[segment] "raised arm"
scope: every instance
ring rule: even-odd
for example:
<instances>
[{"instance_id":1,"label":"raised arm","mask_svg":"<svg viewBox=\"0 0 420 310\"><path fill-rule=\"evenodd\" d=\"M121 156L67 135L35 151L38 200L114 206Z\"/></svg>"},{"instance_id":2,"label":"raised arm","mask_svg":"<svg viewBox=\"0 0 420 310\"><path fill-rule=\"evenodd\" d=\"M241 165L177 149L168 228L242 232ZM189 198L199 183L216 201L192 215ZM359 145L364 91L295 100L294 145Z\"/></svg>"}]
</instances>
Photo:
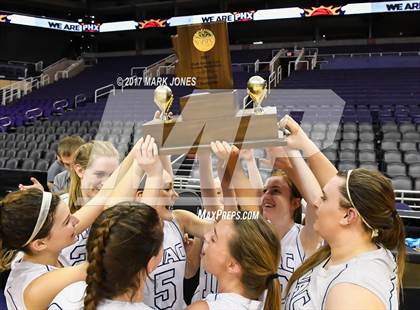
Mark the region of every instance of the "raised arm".
<instances>
[{"instance_id":1,"label":"raised arm","mask_svg":"<svg viewBox=\"0 0 420 310\"><path fill-rule=\"evenodd\" d=\"M277 147L266 150L273 159L274 168L284 170L295 185L307 203L305 215L305 224L300 235L302 244L305 250L305 254L308 256L315 252L321 240L318 234L314 229L313 225L316 219L316 212L315 203L319 200L322 195L322 191L317 180L302 157L300 151L287 149L281 147Z\"/></svg>"},{"instance_id":2,"label":"raised arm","mask_svg":"<svg viewBox=\"0 0 420 310\"><path fill-rule=\"evenodd\" d=\"M280 122L280 124L284 124L284 127L291 133L287 138L288 147L294 149L298 149L303 151L303 155L308 160L308 164L319 183L322 189L327 182L337 174L337 170L334 166L328 159L308 137L301 128L290 116L286 115Z\"/></svg>"},{"instance_id":3,"label":"raised arm","mask_svg":"<svg viewBox=\"0 0 420 310\"><path fill-rule=\"evenodd\" d=\"M50 304L59 292L73 283L80 281L84 281L86 278L86 272L88 265L87 261L74 267L66 267L57 269L46 273L33 280L24 290L24 302L27 309L32 310L47 309Z\"/></svg>"},{"instance_id":4,"label":"raised arm","mask_svg":"<svg viewBox=\"0 0 420 310\"><path fill-rule=\"evenodd\" d=\"M262 190L263 186L263 182L260 174L258 168L254 154L254 153L253 149L241 149L239 155L240 153L240 158L244 159L246 163L248 172L248 176L251 186L256 189L261 190Z\"/></svg>"},{"instance_id":5,"label":"raised arm","mask_svg":"<svg viewBox=\"0 0 420 310\"><path fill-rule=\"evenodd\" d=\"M158 151L156 143L154 142L154 138L147 136L145 141L141 144L137 153L137 161L139 166L144 170L146 174L146 178L145 187L141 198L141 202L151 206L157 206L159 202L160 190L162 189L163 177L163 169L161 161L158 155Z\"/></svg>"},{"instance_id":6,"label":"raised arm","mask_svg":"<svg viewBox=\"0 0 420 310\"><path fill-rule=\"evenodd\" d=\"M226 162L225 167L225 174L227 173L232 179L231 185L235 191L236 199L242 210L257 211L260 203L260 191L254 188L245 174L239 162L239 149L235 146L231 146L226 142L215 141L211 143L211 147L216 156Z\"/></svg>"},{"instance_id":7,"label":"raised arm","mask_svg":"<svg viewBox=\"0 0 420 310\"><path fill-rule=\"evenodd\" d=\"M198 238L204 238L205 233L206 233L213 228L214 222L202 219L193 213L182 209L173 210L173 214L180 227L183 232Z\"/></svg>"},{"instance_id":8,"label":"raised arm","mask_svg":"<svg viewBox=\"0 0 420 310\"><path fill-rule=\"evenodd\" d=\"M197 155L199 162L200 187L201 192L202 202L204 209L211 212L223 209L223 205L220 204L217 195L217 189L215 185L212 166L211 153L204 151L197 153Z\"/></svg>"},{"instance_id":9,"label":"raised arm","mask_svg":"<svg viewBox=\"0 0 420 310\"><path fill-rule=\"evenodd\" d=\"M233 165L233 163L230 159L226 162L220 159L219 159L217 163L217 168L218 176L220 180L223 197L223 203L225 211L238 211L238 204L236 199L236 195L234 189L230 187L232 180L232 174L228 171L233 171L233 168L226 169L227 164L229 161L229 165Z\"/></svg>"}]
</instances>

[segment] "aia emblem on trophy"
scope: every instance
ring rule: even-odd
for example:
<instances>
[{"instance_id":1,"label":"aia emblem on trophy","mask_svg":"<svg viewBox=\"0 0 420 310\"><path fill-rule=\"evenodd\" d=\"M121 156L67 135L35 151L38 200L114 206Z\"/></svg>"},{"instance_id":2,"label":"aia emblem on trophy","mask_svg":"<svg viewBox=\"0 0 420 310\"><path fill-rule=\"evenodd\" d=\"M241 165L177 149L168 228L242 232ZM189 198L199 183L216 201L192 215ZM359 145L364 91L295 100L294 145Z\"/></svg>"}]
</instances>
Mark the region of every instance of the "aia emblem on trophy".
<instances>
[{"instance_id":1,"label":"aia emblem on trophy","mask_svg":"<svg viewBox=\"0 0 420 310\"><path fill-rule=\"evenodd\" d=\"M210 51L214 46L216 42L216 39L212 31L208 29L199 29L193 36L193 44L198 51L205 52Z\"/></svg>"}]
</instances>

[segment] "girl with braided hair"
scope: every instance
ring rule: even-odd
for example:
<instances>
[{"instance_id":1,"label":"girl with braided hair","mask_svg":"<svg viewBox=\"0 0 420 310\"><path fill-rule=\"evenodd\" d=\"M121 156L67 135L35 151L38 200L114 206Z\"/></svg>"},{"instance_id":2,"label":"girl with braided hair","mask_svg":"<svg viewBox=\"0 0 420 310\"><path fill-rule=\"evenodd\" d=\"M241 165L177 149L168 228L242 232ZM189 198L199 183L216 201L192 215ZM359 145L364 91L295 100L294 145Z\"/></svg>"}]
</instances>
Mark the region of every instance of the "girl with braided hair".
<instances>
[{"instance_id":1,"label":"girl with braided hair","mask_svg":"<svg viewBox=\"0 0 420 310\"><path fill-rule=\"evenodd\" d=\"M133 202L122 202L103 212L94 223L87 242L88 260L89 265L86 279L87 287L84 302L84 310L90 310L99 309L103 310L120 309L151 309L142 302L145 280L150 272L154 270L162 258L162 249L163 235L162 224L156 210L144 204Z\"/></svg>"},{"instance_id":2,"label":"girl with braided hair","mask_svg":"<svg viewBox=\"0 0 420 310\"><path fill-rule=\"evenodd\" d=\"M103 185L101 190L80 209L72 214L66 204L56 195L36 189L29 189L8 194L2 202L0 210L0 235L2 243L2 249L1 262L3 267L9 267L17 251L21 251L24 255L14 260L5 290L6 301L9 309L32 309L47 308L38 305L44 305L43 299L52 295L48 293L49 284L27 290L28 286L38 277L54 269L60 268L64 265L60 259L61 251L75 242L76 236L87 229L104 209L135 194L136 188L131 185L140 182L143 173L134 157L139 148L137 146L127 157L120 166ZM58 307L67 308L68 298L62 298L58 302L52 301ZM146 149L150 149L153 144L153 138L147 137L144 143L142 138L139 145L146 144Z\"/></svg>"},{"instance_id":3,"label":"girl with braided hair","mask_svg":"<svg viewBox=\"0 0 420 310\"><path fill-rule=\"evenodd\" d=\"M45 308L50 304L52 299L67 297L66 310L78 310L82 309L91 310L136 309L143 310L152 309L143 303L143 291L146 278L156 267L162 257L163 229L162 223L156 210L145 204L137 202L121 202L106 210L96 219L91 228L87 243L88 261L80 266L61 268L45 274L34 280L27 288L32 293L44 294L34 309Z\"/></svg>"}]
</instances>

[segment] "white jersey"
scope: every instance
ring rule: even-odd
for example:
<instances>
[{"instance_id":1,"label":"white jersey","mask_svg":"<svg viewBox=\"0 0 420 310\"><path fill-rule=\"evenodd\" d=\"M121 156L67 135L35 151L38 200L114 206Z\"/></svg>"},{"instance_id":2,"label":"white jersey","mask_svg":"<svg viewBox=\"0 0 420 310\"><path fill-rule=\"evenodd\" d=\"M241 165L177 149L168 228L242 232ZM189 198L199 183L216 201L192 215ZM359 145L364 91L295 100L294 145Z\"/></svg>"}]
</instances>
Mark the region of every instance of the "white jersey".
<instances>
[{"instance_id":1,"label":"white jersey","mask_svg":"<svg viewBox=\"0 0 420 310\"><path fill-rule=\"evenodd\" d=\"M198 301L205 299L208 294L215 294L219 291L217 290L218 286L218 282L215 276L212 274L204 270L204 268L202 263L201 261L199 279L199 283L192 298L192 303Z\"/></svg>"},{"instance_id":2,"label":"white jersey","mask_svg":"<svg viewBox=\"0 0 420 310\"><path fill-rule=\"evenodd\" d=\"M33 262L23 261L21 258L14 261L8 278L4 292L8 310L22 310L26 309L23 297L24 291L29 284L35 279L44 274L57 268L53 266L31 263ZM77 305L79 300L83 300L83 296L86 285L84 282L77 282L68 287L56 296L48 308L49 310L68 309L80 309L74 306Z\"/></svg>"},{"instance_id":3,"label":"white jersey","mask_svg":"<svg viewBox=\"0 0 420 310\"><path fill-rule=\"evenodd\" d=\"M87 260L87 251L86 247L87 241L89 234L90 228L88 228L77 236L77 241L71 245L63 249L60 254L60 260L63 264L63 266L75 266L81 264Z\"/></svg>"},{"instance_id":4,"label":"white jersey","mask_svg":"<svg viewBox=\"0 0 420 310\"><path fill-rule=\"evenodd\" d=\"M84 306L84 298L87 285L85 281L80 281L72 284L63 289L54 299L48 308L48 310L83 310Z\"/></svg>"},{"instance_id":5,"label":"white jersey","mask_svg":"<svg viewBox=\"0 0 420 310\"><path fill-rule=\"evenodd\" d=\"M243 310L258 310L263 309L263 303L258 300L252 300L235 293L220 293L216 294L208 294L205 300L208 305L210 310L224 310L228 309Z\"/></svg>"},{"instance_id":6,"label":"white jersey","mask_svg":"<svg viewBox=\"0 0 420 310\"><path fill-rule=\"evenodd\" d=\"M60 256L60 260L64 266L74 266L84 262L87 260L87 253L86 246L87 240L89 233L90 227L77 236L77 241L73 244L67 247L62 250ZM61 200L67 204L69 200L69 193L65 193L60 196Z\"/></svg>"},{"instance_id":7,"label":"white jersey","mask_svg":"<svg viewBox=\"0 0 420 310\"><path fill-rule=\"evenodd\" d=\"M101 301L96 309L101 310L117 310L115 309L122 310L152 310L152 308L151 308L142 302L134 302L136 303L120 301L106 299L102 301Z\"/></svg>"},{"instance_id":8,"label":"white jersey","mask_svg":"<svg viewBox=\"0 0 420 310\"><path fill-rule=\"evenodd\" d=\"M168 309L180 310L186 307L183 294L183 282L185 274L186 258L186 254L183 242L183 236L178 225L175 220L170 221L164 221L164 225L163 230L164 234L163 245L163 256L161 261L157 267L149 276L146 282L144 293L144 303L153 308L161 310Z\"/></svg>"},{"instance_id":9,"label":"white jersey","mask_svg":"<svg viewBox=\"0 0 420 310\"><path fill-rule=\"evenodd\" d=\"M398 308L398 302L397 289L398 285L395 259L390 251L380 247L379 249L367 252L357 256L344 263L330 266L326 270L324 267L328 262L329 258L318 265L295 282L287 295L285 303L285 309L290 310L295 310L324 309L329 291L336 285L343 283L347 283L356 285L366 289L375 294L383 303L386 309L393 310Z\"/></svg>"},{"instance_id":10,"label":"white jersey","mask_svg":"<svg viewBox=\"0 0 420 310\"><path fill-rule=\"evenodd\" d=\"M281 259L280 264L278 268L279 279L281 287L282 294L282 298L284 298L284 295L287 284L292 274L303 262L305 258L304 248L303 248L300 237L303 226L295 223L292 227L287 233L281 240Z\"/></svg>"}]
</instances>

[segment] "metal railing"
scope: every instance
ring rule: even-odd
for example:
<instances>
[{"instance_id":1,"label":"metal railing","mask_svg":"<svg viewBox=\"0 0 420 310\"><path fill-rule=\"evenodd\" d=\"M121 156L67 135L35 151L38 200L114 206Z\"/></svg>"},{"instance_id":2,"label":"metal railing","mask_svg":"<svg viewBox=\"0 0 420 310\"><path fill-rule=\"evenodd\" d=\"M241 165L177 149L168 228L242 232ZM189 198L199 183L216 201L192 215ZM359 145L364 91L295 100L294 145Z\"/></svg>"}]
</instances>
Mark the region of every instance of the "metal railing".
<instances>
[{"instance_id":1,"label":"metal railing","mask_svg":"<svg viewBox=\"0 0 420 310\"><path fill-rule=\"evenodd\" d=\"M67 108L69 104L67 99L62 99L57 101L56 100L53 104L53 106L54 112L56 112L61 110L64 111L66 107Z\"/></svg>"},{"instance_id":2,"label":"metal railing","mask_svg":"<svg viewBox=\"0 0 420 310\"><path fill-rule=\"evenodd\" d=\"M272 72L269 76L268 87L268 94L272 93L271 92L271 87L272 87L271 85L273 84L275 88L276 84L276 72Z\"/></svg>"},{"instance_id":3,"label":"metal railing","mask_svg":"<svg viewBox=\"0 0 420 310\"><path fill-rule=\"evenodd\" d=\"M260 65L270 65L271 62L261 62L258 58L255 63L254 72L255 73L262 71L260 69Z\"/></svg>"},{"instance_id":4,"label":"metal railing","mask_svg":"<svg viewBox=\"0 0 420 310\"><path fill-rule=\"evenodd\" d=\"M18 99L30 92L35 85L35 88L39 88L39 84L38 80L32 77L28 78L23 80L17 81L11 84L0 89L0 93L2 94L1 103L1 105L5 105L12 102L13 100Z\"/></svg>"},{"instance_id":5,"label":"metal railing","mask_svg":"<svg viewBox=\"0 0 420 310\"><path fill-rule=\"evenodd\" d=\"M64 70L57 71L54 76L54 81L58 81L60 78L63 79L68 79L70 75L70 77L72 77L83 71L84 67L84 61L85 60L81 59L74 62L68 67Z\"/></svg>"},{"instance_id":6,"label":"metal railing","mask_svg":"<svg viewBox=\"0 0 420 310\"><path fill-rule=\"evenodd\" d=\"M75 96L74 100L75 108L77 108L79 104L86 101L87 99L87 97L83 94L79 94Z\"/></svg>"},{"instance_id":7,"label":"metal railing","mask_svg":"<svg viewBox=\"0 0 420 310\"><path fill-rule=\"evenodd\" d=\"M137 71L141 70L142 72L142 76L144 72L144 70L147 68L145 67L131 67L130 72L131 76L139 76L133 72Z\"/></svg>"},{"instance_id":8,"label":"metal railing","mask_svg":"<svg viewBox=\"0 0 420 310\"><path fill-rule=\"evenodd\" d=\"M47 85L51 82L50 81L49 75L45 74L41 74L40 77L40 83L42 87Z\"/></svg>"},{"instance_id":9,"label":"metal railing","mask_svg":"<svg viewBox=\"0 0 420 310\"><path fill-rule=\"evenodd\" d=\"M278 50L276 54L274 55L270 61L269 66L270 77L274 74L274 87L276 87L282 78L282 70L281 66L279 62L280 57L284 55L285 51L284 49L280 49L282 50Z\"/></svg>"},{"instance_id":10,"label":"metal railing","mask_svg":"<svg viewBox=\"0 0 420 310\"><path fill-rule=\"evenodd\" d=\"M296 70L296 68L299 63L303 63L306 64L306 70L309 70L309 61L305 60L303 61L290 61L288 64L288 76L290 76L291 72L291 64L293 64L294 65L293 70Z\"/></svg>"},{"instance_id":11,"label":"metal railing","mask_svg":"<svg viewBox=\"0 0 420 310\"><path fill-rule=\"evenodd\" d=\"M420 191L404 190L395 190L395 197L396 201L407 204L408 205L414 210L420 211Z\"/></svg>"},{"instance_id":12,"label":"metal railing","mask_svg":"<svg viewBox=\"0 0 420 310\"><path fill-rule=\"evenodd\" d=\"M160 77L161 75L162 70L164 75L175 74L175 65L165 65L163 66L159 66L157 72L157 77Z\"/></svg>"},{"instance_id":13,"label":"metal railing","mask_svg":"<svg viewBox=\"0 0 420 310\"><path fill-rule=\"evenodd\" d=\"M324 58L329 57L333 58L338 57L351 57L349 58L356 57L364 57L369 56L367 57L386 56L420 56L420 51L408 51L406 52L396 51L394 52L378 52L358 53L336 53L322 54L318 54L318 57L322 57Z\"/></svg>"},{"instance_id":14,"label":"metal railing","mask_svg":"<svg viewBox=\"0 0 420 310\"><path fill-rule=\"evenodd\" d=\"M175 65L176 59L175 53L170 55L146 67L143 72L143 77L152 77L157 76L159 68L162 66L168 66Z\"/></svg>"},{"instance_id":15,"label":"metal railing","mask_svg":"<svg viewBox=\"0 0 420 310\"><path fill-rule=\"evenodd\" d=\"M61 71L57 71L54 75L54 81L58 81L60 79L67 79L68 77L68 72L65 70L59 70Z\"/></svg>"},{"instance_id":16,"label":"metal railing","mask_svg":"<svg viewBox=\"0 0 420 310\"><path fill-rule=\"evenodd\" d=\"M39 108L33 108L35 109L30 109L25 112L25 116L28 121L31 121L36 119L41 116L42 116L43 111Z\"/></svg>"},{"instance_id":17,"label":"metal railing","mask_svg":"<svg viewBox=\"0 0 420 310\"><path fill-rule=\"evenodd\" d=\"M115 97L115 88L114 84L111 84L104 86L95 90L94 97L94 102L97 103L97 99L101 97L112 93ZM99 93L100 92L102 93Z\"/></svg>"},{"instance_id":18,"label":"metal railing","mask_svg":"<svg viewBox=\"0 0 420 310\"><path fill-rule=\"evenodd\" d=\"M11 125L12 123L12 119L10 117L6 116L2 117L0 119L0 126L2 127L6 127ZM3 121L7 121L5 122L3 124Z\"/></svg>"},{"instance_id":19,"label":"metal railing","mask_svg":"<svg viewBox=\"0 0 420 310\"><path fill-rule=\"evenodd\" d=\"M35 71L38 72L42 71L43 69L43 62L42 60L35 63Z\"/></svg>"}]
</instances>

